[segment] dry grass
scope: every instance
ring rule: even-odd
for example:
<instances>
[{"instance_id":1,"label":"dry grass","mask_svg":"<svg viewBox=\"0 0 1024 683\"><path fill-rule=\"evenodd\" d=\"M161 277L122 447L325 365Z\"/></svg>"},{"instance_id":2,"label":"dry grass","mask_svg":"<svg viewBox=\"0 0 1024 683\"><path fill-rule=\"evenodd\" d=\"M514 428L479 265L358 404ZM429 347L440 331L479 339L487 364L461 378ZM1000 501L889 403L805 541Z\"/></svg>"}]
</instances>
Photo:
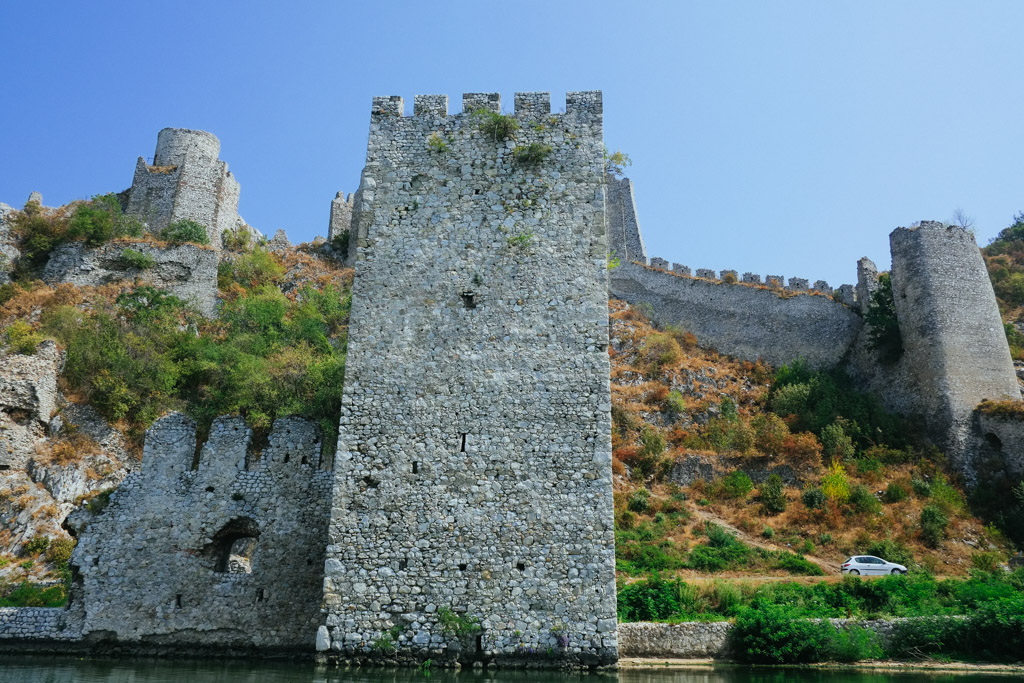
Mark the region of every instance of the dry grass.
<instances>
[{"instance_id":1,"label":"dry grass","mask_svg":"<svg viewBox=\"0 0 1024 683\"><path fill-rule=\"evenodd\" d=\"M1013 418L1020 420L1024 418L1024 401L1014 400L994 401L986 399L978 405L977 410L985 414L995 416Z\"/></svg>"}]
</instances>

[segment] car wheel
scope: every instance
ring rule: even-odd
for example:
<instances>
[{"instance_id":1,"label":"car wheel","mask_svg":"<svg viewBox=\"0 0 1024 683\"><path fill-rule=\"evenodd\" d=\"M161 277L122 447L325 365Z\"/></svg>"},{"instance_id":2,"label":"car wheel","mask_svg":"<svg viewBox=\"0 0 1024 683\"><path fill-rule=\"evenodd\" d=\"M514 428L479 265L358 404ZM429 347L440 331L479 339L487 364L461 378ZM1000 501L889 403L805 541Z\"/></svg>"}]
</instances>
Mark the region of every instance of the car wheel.
<instances>
[{"instance_id":1,"label":"car wheel","mask_svg":"<svg viewBox=\"0 0 1024 683\"><path fill-rule=\"evenodd\" d=\"M892 575L897 575L905 573L901 570L897 568L893 568L891 572Z\"/></svg>"},{"instance_id":2,"label":"car wheel","mask_svg":"<svg viewBox=\"0 0 1024 683\"><path fill-rule=\"evenodd\" d=\"M859 570L855 569L851 569L849 572L850 574L855 575L860 575L860 574Z\"/></svg>"}]
</instances>

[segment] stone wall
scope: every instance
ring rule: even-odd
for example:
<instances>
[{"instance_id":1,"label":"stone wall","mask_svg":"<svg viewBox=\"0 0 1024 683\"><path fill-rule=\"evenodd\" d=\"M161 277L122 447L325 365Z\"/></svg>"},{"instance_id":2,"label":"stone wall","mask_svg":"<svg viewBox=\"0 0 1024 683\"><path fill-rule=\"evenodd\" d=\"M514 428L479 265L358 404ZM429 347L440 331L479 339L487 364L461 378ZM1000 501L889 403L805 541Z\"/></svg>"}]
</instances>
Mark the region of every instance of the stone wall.
<instances>
[{"instance_id":1,"label":"stone wall","mask_svg":"<svg viewBox=\"0 0 1024 683\"><path fill-rule=\"evenodd\" d=\"M606 177L607 195L606 207L607 215L609 252L621 262L639 262L646 265L648 258L638 220L633 183L629 178L617 178L609 173Z\"/></svg>"},{"instance_id":2,"label":"stone wall","mask_svg":"<svg viewBox=\"0 0 1024 683\"><path fill-rule=\"evenodd\" d=\"M81 637L81 615L80 611L64 608L0 607L0 651L5 650L3 640L29 641L78 641Z\"/></svg>"},{"instance_id":3,"label":"stone wall","mask_svg":"<svg viewBox=\"0 0 1024 683\"><path fill-rule=\"evenodd\" d=\"M401 97L374 98L366 166L356 207L360 227L324 592L327 616L316 640L326 658L439 662L483 660L512 664L561 661L590 665L614 662L617 656L612 501L602 106L599 92L568 93L565 114L551 114L548 93L516 94L517 141L497 140L481 131L474 109L501 110L498 94L464 94L462 115L447 115L447 96L416 96L414 117L404 117ZM445 611L480 620L482 633L459 640L440 624ZM515 146L550 144L552 152L536 166L515 160ZM372 645L395 627L397 653ZM427 141L436 134L448 148L437 152Z\"/></svg>"},{"instance_id":4,"label":"stone wall","mask_svg":"<svg viewBox=\"0 0 1024 683\"><path fill-rule=\"evenodd\" d=\"M674 274L636 263L623 263L611 272L610 294L633 304L645 302L653 306L653 318L660 324L674 324L694 333L700 343L746 360L762 359L773 365L780 365L803 357L813 367L830 367L839 363L862 326L862 319L857 313L827 296L807 295L780 296L779 292L768 289L728 284Z\"/></svg>"},{"instance_id":5,"label":"stone wall","mask_svg":"<svg viewBox=\"0 0 1024 683\"><path fill-rule=\"evenodd\" d=\"M912 370L927 423L955 467L972 479L968 444L974 408L984 399L999 400L1020 399L1020 392L997 304L985 265L972 233L959 227L924 220L918 227L897 229L889 235L893 260L891 275L895 305L907 360Z\"/></svg>"},{"instance_id":6,"label":"stone wall","mask_svg":"<svg viewBox=\"0 0 1024 683\"><path fill-rule=\"evenodd\" d=\"M975 469L984 471L988 480L996 482L1003 481L1015 484L1024 478L1024 415L993 414L979 410L975 412L968 450L977 454L974 459L976 463Z\"/></svg>"},{"instance_id":7,"label":"stone wall","mask_svg":"<svg viewBox=\"0 0 1024 683\"><path fill-rule=\"evenodd\" d=\"M119 240L88 249L83 242L70 242L62 244L53 251L43 273L43 279L51 284L65 282L80 286L97 286L117 281L134 280L162 289L194 305L206 317L216 316L219 253L213 249L193 244L161 246L145 241ZM141 270L126 263L122 257L126 248L140 252L154 260L154 266Z\"/></svg>"},{"instance_id":8,"label":"stone wall","mask_svg":"<svg viewBox=\"0 0 1024 683\"><path fill-rule=\"evenodd\" d=\"M0 202L0 285L8 283L10 279L10 274L20 253L17 247L17 238L13 231L11 220L16 212L15 208Z\"/></svg>"},{"instance_id":9,"label":"stone wall","mask_svg":"<svg viewBox=\"0 0 1024 683\"><path fill-rule=\"evenodd\" d=\"M729 634L733 627L732 622L688 622L672 624L641 622L619 624L620 655L624 657L645 658L729 658L732 654ZM828 619L836 629L858 626L876 634L883 647L888 643L896 628L904 619L882 620L862 620Z\"/></svg>"},{"instance_id":10,"label":"stone wall","mask_svg":"<svg viewBox=\"0 0 1024 683\"><path fill-rule=\"evenodd\" d=\"M320 466L321 437L313 424L297 418L278 419L265 444L259 444L239 417L223 417L216 420L194 466L197 448L195 424L185 416L173 414L159 420L147 431L141 471L131 474L111 496L109 505L96 516L84 509L67 520L80 539L70 562L81 580L73 593L81 599L85 614L82 626L83 638L100 636L130 645L158 644L183 649L192 647L251 648L266 653L277 651L312 651L320 612L324 555L332 475Z\"/></svg>"},{"instance_id":11,"label":"stone wall","mask_svg":"<svg viewBox=\"0 0 1024 683\"><path fill-rule=\"evenodd\" d=\"M153 165L148 165L143 157L138 158L126 211L145 220L151 232L158 232L172 222L184 219L194 220L206 227L212 246L219 251L223 232L237 229L239 223L237 211L240 187L225 162L218 160L220 145L218 138L207 132L185 129L166 128L159 131Z\"/></svg>"},{"instance_id":12,"label":"stone wall","mask_svg":"<svg viewBox=\"0 0 1024 683\"><path fill-rule=\"evenodd\" d=\"M351 227L353 210L355 198L351 193L346 197L340 190L332 201L331 205L329 226L327 239L332 242L337 238L345 234L349 233Z\"/></svg>"}]
</instances>

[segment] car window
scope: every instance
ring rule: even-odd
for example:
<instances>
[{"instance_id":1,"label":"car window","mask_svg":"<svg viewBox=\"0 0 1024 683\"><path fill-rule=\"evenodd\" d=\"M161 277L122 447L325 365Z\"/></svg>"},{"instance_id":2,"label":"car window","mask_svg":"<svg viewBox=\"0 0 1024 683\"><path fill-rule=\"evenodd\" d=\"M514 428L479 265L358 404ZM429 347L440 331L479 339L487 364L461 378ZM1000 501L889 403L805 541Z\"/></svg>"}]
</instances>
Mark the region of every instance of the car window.
<instances>
[{"instance_id":1,"label":"car window","mask_svg":"<svg viewBox=\"0 0 1024 683\"><path fill-rule=\"evenodd\" d=\"M854 561L858 563L863 564L868 562L868 558L862 557L856 557L855 556Z\"/></svg>"}]
</instances>

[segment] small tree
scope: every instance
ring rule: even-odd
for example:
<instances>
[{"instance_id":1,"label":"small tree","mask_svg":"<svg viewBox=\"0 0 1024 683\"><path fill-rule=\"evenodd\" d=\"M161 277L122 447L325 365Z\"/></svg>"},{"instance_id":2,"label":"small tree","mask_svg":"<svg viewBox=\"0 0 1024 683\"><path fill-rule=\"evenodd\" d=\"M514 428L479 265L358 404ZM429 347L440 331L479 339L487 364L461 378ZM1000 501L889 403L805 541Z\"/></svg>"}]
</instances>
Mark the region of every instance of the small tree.
<instances>
[{"instance_id":1,"label":"small tree","mask_svg":"<svg viewBox=\"0 0 1024 683\"><path fill-rule=\"evenodd\" d=\"M617 149L613 154L606 146L604 152L605 168L605 172L619 178L623 176L625 168L631 166L632 163L629 155Z\"/></svg>"},{"instance_id":2,"label":"small tree","mask_svg":"<svg viewBox=\"0 0 1024 683\"><path fill-rule=\"evenodd\" d=\"M788 502L785 493L784 484L781 478L778 474L771 474L761 487L759 493L759 498L765 512L770 515L781 513L786 509Z\"/></svg>"},{"instance_id":3,"label":"small tree","mask_svg":"<svg viewBox=\"0 0 1024 683\"><path fill-rule=\"evenodd\" d=\"M883 272L878 278L879 288L872 294L870 302L864 316L865 322L869 325L868 344L870 348L879 352L880 359L886 363L895 363L903 353L903 343L895 307L890 275Z\"/></svg>"}]
</instances>

